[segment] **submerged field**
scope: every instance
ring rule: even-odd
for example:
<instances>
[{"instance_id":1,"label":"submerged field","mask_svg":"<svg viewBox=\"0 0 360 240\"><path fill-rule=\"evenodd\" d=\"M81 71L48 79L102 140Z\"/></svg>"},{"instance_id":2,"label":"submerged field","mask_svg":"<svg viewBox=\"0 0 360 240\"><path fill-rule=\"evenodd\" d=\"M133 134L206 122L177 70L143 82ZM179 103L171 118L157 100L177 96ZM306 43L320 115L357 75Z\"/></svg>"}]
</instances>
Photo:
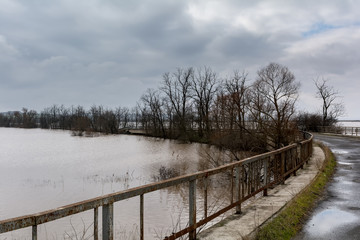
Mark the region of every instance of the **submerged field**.
<instances>
[{"instance_id":1,"label":"submerged field","mask_svg":"<svg viewBox=\"0 0 360 240\"><path fill-rule=\"evenodd\" d=\"M95 197L156 181L161 180L161 168L167 173L175 170L175 174L183 174L213 167L215 158L227 159L227 154L218 151L206 145L194 143L190 144L174 141L140 136L118 135L106 135L95 137L73 137L69 131L55 131L35 129L22 129L0 128L0 212L1 220L39 212ZM146 239L155 239L164 237L175 228L187 225L187 188L166 189L145 195L145 213ZM54 239L75 238L87 230L86 236L92 236L92 211L62 219L39 226L39 232L40 238ZM139 211L138 199L130 199L115 204L115 236L119 239L125 239L138 234ZM0 239L18 239L31 238L31 228L0 235ZM218 199L217 194L222 195L221 191L214 190L212 194L214 201ZM207 160L211 154L212 162Z\"/></svg>"}]
</instances>

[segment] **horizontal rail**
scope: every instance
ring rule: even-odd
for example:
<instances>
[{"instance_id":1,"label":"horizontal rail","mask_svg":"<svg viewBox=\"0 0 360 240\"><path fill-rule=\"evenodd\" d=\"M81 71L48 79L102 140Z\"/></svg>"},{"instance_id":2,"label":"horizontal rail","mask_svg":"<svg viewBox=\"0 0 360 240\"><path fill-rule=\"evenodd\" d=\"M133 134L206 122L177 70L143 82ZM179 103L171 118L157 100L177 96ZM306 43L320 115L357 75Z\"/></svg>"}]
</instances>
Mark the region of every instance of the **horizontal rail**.
<instances>
[{"instance_id":1,"label":"horizontal rail","mask_svg":"<svg viewBox=\"0 0 360 240\"><path fill-rule=\"evenodd\" d=\"M334 126L321 126L317 127L317 129L319 132L326 133L338 134L342 135L351 136L360 136L360 127L352 127Z\"/></svg>"},{"instance_id":2,"label":"horizontal rail","mask_svg":"<svg viewBox=\"0 0 360 240\"><path fill-rule=\"evenodd\" d=\"M113 203L134 197L139 196L143 206L143 198L144 194L185 183L192 183L196 185L196 180L201 179L206 179L210 176L230 170L232 171L237 168L240 170L237 184L230 184L233 192L233 185L238 186L238 195L240 200L233 202L226 208L204 219L197 223L193 222L187 228L182 230L174 236L168 238L173 239L179 236L190 232L196 236L194 229L206 223L222 213L240 205L244 201L250 197L262 191L266 191L270 186L284 181L285 177L295 172L308 160L312 153L312 143L313 135L304 132L305 140L296 144L292 144L283 148L251 157L215 168L181 176L170 179L141 186L118 192L109 194L64 206L54 209L34 214L3 220L0 221L0 234L3 233L27 227L33 226L33 234L37 234L36 226L42 224L75 214L94 209L94 227L94 233L97 239L97 209L105 206L110 214L102 215L112 220L113 208ZM266 177L262 183L260 179L262 173ZM112 221L105 221L105 224L112 224ZM194 201L191 196L189 196L190 201ZM140 223L143 224L143 219L140 219ZM112 225L107 228L111 231ZM196 210L196 204L192 207ZM193 192L192 196L197 196ZM196 220L196 216L191 217Z\"/></svg>"}]
</instances>

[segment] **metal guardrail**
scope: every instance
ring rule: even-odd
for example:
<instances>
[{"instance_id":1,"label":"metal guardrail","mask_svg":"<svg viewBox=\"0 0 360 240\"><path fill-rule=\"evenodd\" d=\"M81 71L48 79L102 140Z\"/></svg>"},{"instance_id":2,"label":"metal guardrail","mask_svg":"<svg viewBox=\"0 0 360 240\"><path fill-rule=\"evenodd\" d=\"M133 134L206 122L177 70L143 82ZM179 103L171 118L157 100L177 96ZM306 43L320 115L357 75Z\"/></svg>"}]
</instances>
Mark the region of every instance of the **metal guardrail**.
<instances>
[{"instance_id":1,"label":"metal guardrail","mask_svg":"<svg viewBox=\"0 0 360 240\"><path fill-rule=\"evenodd\" d=\"M331 133L344 135L349 136L360 136L360 127L351 127L333 126L319 126L318 128L320 132L325 133Z\"/></svg>"},{"instance_id":2,"label":"metal guardrail","mask_svg":"<svg viewBox=\"0 0 360 240\"><path fill-rule=\"evenodd\" d=\"M98 221L99 217L98 210L102 206L102 239L113 239L114 233L114 203L119 201L138 196L140 209L140 239L144 239L144 195L148 193L184 183L188 183L189 189L189 222L187 227L165 238L169 240L188 234L190 240L196 239L196 229L231 209L236 208L237 213L241 213L241 203L253 196L261 192L266 196L267 194L267 189L273 185L284 182L289 175L293 174L307 162L312 154L312 146L313 136L308 133L304 133L304 141L290 145L274 151L248 158L212 169L182 176L159 182L153 183L138 187L68 205L55 209L39 213L0 221L0 234L3 233L27 227L32 227L32 239L37 240L37 226L52 221L68 216L93 209L94 223L94 239L98 240ZM234 177L231 178L231 201L229 205L222 209L208 216L207 207L207 182L210 176L224 172L230 170ZM204 184L204 215L202 219L197 222L196 193L197 181L201 180Z\"/></svg>"}]
</instances>

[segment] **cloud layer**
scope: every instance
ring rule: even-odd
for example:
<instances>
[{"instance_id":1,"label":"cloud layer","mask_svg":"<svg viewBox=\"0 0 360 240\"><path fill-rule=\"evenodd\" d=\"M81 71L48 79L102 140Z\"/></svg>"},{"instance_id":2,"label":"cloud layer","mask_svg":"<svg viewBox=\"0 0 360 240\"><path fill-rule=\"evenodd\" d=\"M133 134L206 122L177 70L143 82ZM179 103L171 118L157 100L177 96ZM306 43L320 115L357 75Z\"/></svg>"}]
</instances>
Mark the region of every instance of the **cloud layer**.
<instances>
[{"instance_id":1,"label":"cloud layer","mask_svg":"<svg viewBox=\"0 0 360 240\"><path fill-rule=\"evenodd\" d=\"M167 1L163 0L123 1L82 0L76 1L23 1L0 0L0 112L26 107L39 110L51 104L82 105L86 107L97 103L108 107L125 106L133 106L147 88L157 86L164 72L174 71L176 67L200 67L206 65L211 67L221 75L229 74L235 69L248 71L253 80L256 76L256 70L270 62L277 62L289 67L302 84L299 108L314 111L320 109L320 103L314 98L315 92L313 81L318 76L330 79L330 83L342 93L347 110L347 118L360 119L360 113L356 108L359 87L360 39L360 3L353 1L229 1Z\"/></svg>"}]
</instances>

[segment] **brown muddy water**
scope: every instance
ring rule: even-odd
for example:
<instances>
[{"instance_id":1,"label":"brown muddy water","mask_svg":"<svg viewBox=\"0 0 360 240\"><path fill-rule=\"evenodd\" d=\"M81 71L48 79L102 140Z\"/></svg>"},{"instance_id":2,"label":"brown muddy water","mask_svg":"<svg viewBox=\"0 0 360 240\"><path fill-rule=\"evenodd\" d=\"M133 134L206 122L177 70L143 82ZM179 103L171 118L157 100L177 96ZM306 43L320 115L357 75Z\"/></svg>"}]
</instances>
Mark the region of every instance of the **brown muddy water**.
<instances>
[{"instance_id":1,"label":"brown muddy water","mask_svg":"<svg viewBox=\"0 0 360 240\"><path fill-rule=\"evenodd\" d=\"M33 129L22 129L0 128L0 220L31 214L138 186L159 180L159 168L172 169L178 174L184 174L214 167L232 160L230 153L219 151L207 145L182 143L175 141L140 136L120 135L111 135L92 137L73 137L69 131L60 131ZM145 239L161 239L187 224L188 211L187 186L180 186L150 193L145 195ZM89 211L75 215L38 226L39 239L92 239L93 225L93 211ZM114 208L115 239L138 239L139 233L139 198L133 198L128 200L115 203ZM228 192L230 174L224 174L212 179L212 185L209 192L209 206L208 213L214 211L230 201ZM0 234L0 240L7 239L31 239L31 228ZM202 192L199 188L198 195L199 220L202 216ZM101 225L101 216L98 223Z\"/></svg>"}]
</instances>

